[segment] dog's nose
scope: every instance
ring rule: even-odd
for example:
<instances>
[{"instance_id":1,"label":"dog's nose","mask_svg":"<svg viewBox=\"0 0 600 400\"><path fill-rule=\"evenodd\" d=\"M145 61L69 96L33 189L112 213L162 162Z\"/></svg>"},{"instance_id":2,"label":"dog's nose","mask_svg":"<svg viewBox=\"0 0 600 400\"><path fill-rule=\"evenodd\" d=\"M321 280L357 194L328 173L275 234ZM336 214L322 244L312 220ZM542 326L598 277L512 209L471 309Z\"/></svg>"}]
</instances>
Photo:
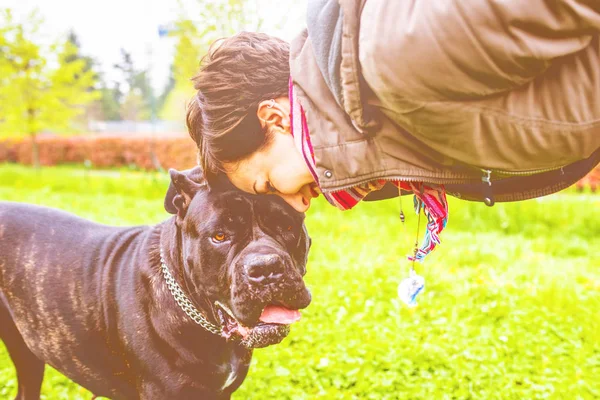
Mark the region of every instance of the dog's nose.
<instances>
[{"instance_id":1,"label":"dog's nose","mask_svg":"<svg viewBox=\"0 0 600 400\"><path fill-rule=\"evenodd\" d=\"M270 255L255 255L248 259L244 265L248 279L254 283L267 284L278 280L282 278L284 270L284 266L281 258L277 255L272 254Z\"/></svg>"}]
</instances>

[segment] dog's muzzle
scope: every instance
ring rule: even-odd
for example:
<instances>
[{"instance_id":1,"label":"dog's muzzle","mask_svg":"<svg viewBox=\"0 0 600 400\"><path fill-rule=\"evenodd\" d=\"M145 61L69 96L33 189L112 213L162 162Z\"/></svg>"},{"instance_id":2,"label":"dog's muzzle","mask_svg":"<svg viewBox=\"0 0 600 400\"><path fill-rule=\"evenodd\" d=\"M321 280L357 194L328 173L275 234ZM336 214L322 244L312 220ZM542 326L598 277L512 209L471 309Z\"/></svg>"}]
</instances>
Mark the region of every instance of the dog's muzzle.
<instances>
[{"instance_id":1,"label":"dog's muzzle","mask_svg":"<svg viewBox=\"0 0 600 400\"><path fill-rule=\"evenodd\" d=\"M301 316L299 310L292 310L280 305L269 304L264 307L256 325L252 327L244 326L227 306L218 301L214 303L220 321L220 326L211 323L194 305L174 278L165 261L161 249L161 267L164 279L171 294L178 305L189 318L209 332L229 340L239 340L242 345L248 348L260 348L279 343L290 333L290 324L298 321ZM267 283L280 278L279 273L274 261L265 263L261 260L249 267L247 272L249 276L253 276L255 283Z\"/></svg>"}]
</instances>

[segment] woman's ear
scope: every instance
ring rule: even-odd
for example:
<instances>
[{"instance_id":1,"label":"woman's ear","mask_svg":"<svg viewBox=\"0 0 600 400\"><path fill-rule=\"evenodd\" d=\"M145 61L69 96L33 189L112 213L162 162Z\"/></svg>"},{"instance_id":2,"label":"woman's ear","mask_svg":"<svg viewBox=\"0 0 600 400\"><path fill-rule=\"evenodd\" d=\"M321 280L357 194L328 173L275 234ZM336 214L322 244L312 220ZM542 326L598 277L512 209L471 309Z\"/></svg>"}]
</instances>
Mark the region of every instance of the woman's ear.
<instances>
[{"instance_id":1,"label":"woman's ear","mask_svg":"<svg viewBox=\"0 0 600 400\"><path fill-rule=\"evenodd\" d=\"M285 133L289 133L291 124L290 117L290 112L289 99L286 97L280 97L280 98L262 101L258 106L257 112L257 116L260 121L262 126L267 128L268 131L280 131Z\"/></svg>"}]
</instances>

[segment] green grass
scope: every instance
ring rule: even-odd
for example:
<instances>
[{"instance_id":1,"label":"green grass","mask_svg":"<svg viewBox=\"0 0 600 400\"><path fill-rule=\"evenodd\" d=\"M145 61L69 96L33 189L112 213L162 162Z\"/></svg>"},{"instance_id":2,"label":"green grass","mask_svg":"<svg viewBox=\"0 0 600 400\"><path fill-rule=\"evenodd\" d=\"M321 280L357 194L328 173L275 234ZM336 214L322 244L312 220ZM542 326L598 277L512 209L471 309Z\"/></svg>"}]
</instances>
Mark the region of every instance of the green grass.
<instances>
[{"instance_id":1,"label":"green grass","mask_svg":"<svg viewBox=\"0 0 600 400\"><path fill-rule=\"evenodd\" d=\"M307 223L313 242L306 279L313 293L313 302L283 344L256 351L249 375L234 399L600 399L600 200L600 196L567 192L541 199L511 204L498 204L492 208L451 199L449 224L442 236L443 243L419 270L427 278L427 288L416 309L407 309L397 300L396 286L409 270L404 258L414 240L416 218L408 214L406 227L400 226L397 200L366 204L344 214L319 200L308 213ZM0 199L29 202L61 208L100 222L119 225L156 223L167 217L161 203L169 179L164 175L124 172L86 172L72 168L48 168L36 173L27 167L0 166ZM42 388L46 399L89 399L91 395L50 369ZM0 399L9 398L16 393L16 381L10 360L2 347L0 351Z\"/></svg>"}]
</instances>

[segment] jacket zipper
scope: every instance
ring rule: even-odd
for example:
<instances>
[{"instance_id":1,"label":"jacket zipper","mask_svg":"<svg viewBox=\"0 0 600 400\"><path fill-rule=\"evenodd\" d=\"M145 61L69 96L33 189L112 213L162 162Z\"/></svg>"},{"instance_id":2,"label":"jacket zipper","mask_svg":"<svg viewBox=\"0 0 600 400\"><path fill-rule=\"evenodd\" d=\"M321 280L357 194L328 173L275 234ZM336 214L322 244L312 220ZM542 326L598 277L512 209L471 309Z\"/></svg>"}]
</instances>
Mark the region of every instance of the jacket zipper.
<instances>
[{"instance_id":1,"label":"jacket zipper","mask_svg":"<svg viewBox=\"0 0 600 400\"><path fill-rule=\"evenodd\" d=\"M492 207L495 203L492 186L492 173L509 177L512 176L528 176L546 172L555 171L560 169L562 171L564 167L549 168L536 170L516 172L499 170L480 169L483 173L480 181L484 184L482 189L485 205ZM443 185L444 184L459 184L474 183L478 180L474 179L447 179L425 178L406 177L398 176L391 176L393 177L375 178L357 183L342 186L331 189L321 189L322 193L329 193L346 190L355 187L373 180L395 181L416 182L424 182Z\"/></svg>"},{"instance_id":2,"label":"jacket zipper","mask_svg":"<svg viewBox=\"0 0 600 400\"><path fill-rule=\"evenodd\" d=\"M346 190L375 180L392 181L417 182L424 182L443 185L446 184L458 184L473 183L477 181L477 179L446 179L424 178L405 177L397 176L390 176L392 177L378 178L374 178L363 181L356 183L333 188L331 189L321 189L321 193L331 193Z\"/></svg>"},{"instance_id":3,"label":"jacket zipper","mask_svg":"<svg viewBox=\"0 0 600 400\"><path fill-rule=\"evenodd\" d=\"M492 207L495 203L493 196L491 177L492 172L493 171L489 170L481 169L484 174L481 179L483 183L483 194L484 202L487 206Z\"/></svg>"},{"instance_id":4,"label":"jacket zipper","mask_svg":"<svg viewBox=\"0 0 600 400\"><path fill-rule=\"evenodd\" d=\"M496 174L508 176L528 176L546 172L549 172L559 170L563 170L564 166L555 167L543 169L526 171L516 171L518 172L499 170L491 170L481 169L485 174L488 171L492 172Z\"/></svg>"},{"instance_id":5,"label":"jacket zipper","mask_svg":"<svg viewBox=\"0 0 600 400\"><path fill-rule=\"evenodd\" d=\"M495 203L492 187L492 181L491 177L492 173L503 175L508 177L531 176L537 174L559 170L560 169L564 175L564 166L559 167L549 168L536 170L515 172L499 170L480 169L483 173L482 179L483 185L483 190L484 202L486 205L492 207Z\"/></svg>"}]
</instances>

